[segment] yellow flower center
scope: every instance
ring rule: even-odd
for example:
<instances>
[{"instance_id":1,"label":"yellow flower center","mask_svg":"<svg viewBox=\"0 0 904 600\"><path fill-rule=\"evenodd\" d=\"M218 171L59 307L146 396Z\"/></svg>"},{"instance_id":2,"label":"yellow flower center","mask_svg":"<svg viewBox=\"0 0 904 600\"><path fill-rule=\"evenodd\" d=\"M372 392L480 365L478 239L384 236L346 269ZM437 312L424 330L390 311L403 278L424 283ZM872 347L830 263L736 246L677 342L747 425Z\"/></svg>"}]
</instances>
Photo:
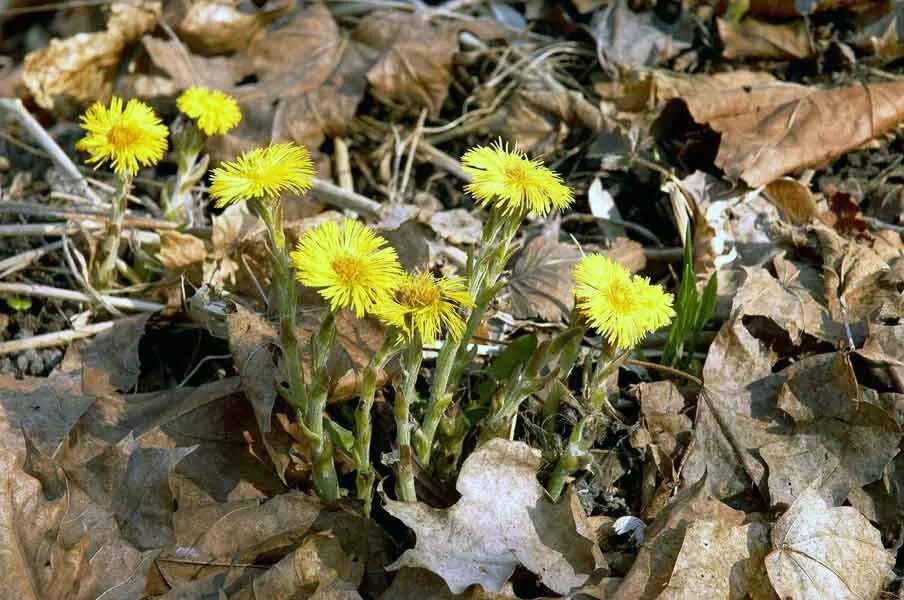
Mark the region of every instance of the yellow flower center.
<instances>
[{"instance_id":1,"label":"yellow flower center","mask_svg":"<svg viewBox=\"0 0 904 600\"><path fill-rule=\"evenodd\" d=\"M527 169L522 165L518 164L506 168L504 172L506 179L509 181L510 185L517 186L522 188L526 186L528 178Z\"/></svg>"},{"instance_id":2,"label":"yellow flower center","mask_svg":"<svg viewBox=\"0 0 904 600\"><path fill-rule=\"evenodd\" d=\"M636 299L629 286L620 281L612 281L605 293L608 298L614 312L623 315L630 313L636 303Z\"/></svg>"},{"instance_id":3,"label":"yellow flower center","mask_svg":"<svg viewBox=\"0 0 904 600\"><path fill-rule=\"evenodd\" d=\"M434 286L418 286L410 287L400 291L400 303L413 308L423 308L437 304L441 299L439 290Z\"/></svg>"},{"instance_id":4,"label":"yellow flower center","mask_svg":"<svg viewBox=\"0 0 904 600\"><path fill-rule=\"evenodd\" d=\"M333 260L331 264L333 270L342 283L346 285L353 285L358 283L362 277L363 267L361 260L355 257L345 257L339 257Z\"/></svg>"},{"instance_id":5,"label":"yellow flower center","mask_svg":"<svg viewBox=\"0 0 904 600\"><path fill-rule=\"evenodd\" d=\"M134 128L121 125L114 125L110 130L108 134L108 140L119 152L134 145L139 140L140 135Z\"/></svg>"}]
</instances>

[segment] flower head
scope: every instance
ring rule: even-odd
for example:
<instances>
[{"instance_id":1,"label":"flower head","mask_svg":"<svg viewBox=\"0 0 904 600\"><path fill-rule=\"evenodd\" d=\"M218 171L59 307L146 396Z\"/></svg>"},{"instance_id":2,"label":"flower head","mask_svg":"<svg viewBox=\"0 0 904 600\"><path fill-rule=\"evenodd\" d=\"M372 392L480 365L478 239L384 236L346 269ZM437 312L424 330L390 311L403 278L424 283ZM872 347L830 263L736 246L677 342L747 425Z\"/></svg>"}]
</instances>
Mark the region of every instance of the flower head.
<instances>
[{"instance_id":1,"label":"flower head","mask_svg":"<svg viewBox=\"0 0 904 600\"><path fill-rule=\"evenodd\" d=\"M387 241L362 224L347 219L341 226L333 221L328 221L305 234L299 242L296 250L291 253L291 260L296 270L296 278L304 285L318 289L321 296L328 301L333 311L343 308L352 308L359 318L387 299L398 286L402 272L395 250L388 246Z\"/></svg>"},{"instance_id":2,"label":"flower head","mask_svg":"<svg viewBox=\"0 0 904 600\"><path fill-rule=\"evenodd\" d=\"M463 277L437 278L428 272L414 274L404 274L398 287L393 295L375 307L376 314L386 323L397 327L410 338L418 334L424 343L433 343L444 329L452 339L460 339L464 332L465 323L459 311L460 306L473 307L473 302Z\"/></svg>"},{"instance_id":3,"label":"flower head","mask_svg":"<svg viewBox=\"0 0 904 600\"><path fill-rule=\"evenodd\" d=\"M81 116L81 126L88 134L76 143L76 148L89 153L91 157L86 161L90 164L94 163L95 168L107 161L111 161L114 171L121 176L131 176L136 174L142 166L152 166L162 159L167 147L168 129L148 105L137 99L132 99L124 106L121 98L113 97L108 107L97 101Z\"/></svg>"},{"instance_id":4,"label":"flower head","mask_svg":"<svg viewBox=\"0 0 904 600\"><path fill-rule=\"evenodd\" d=\"M564 184L560 176L547 168L538 160L529 158L517 148L511 150L500 140L489 146L478 146L466 152L462 159L463 169L474 178L465 188L481 205L495 204L505 213L528 211L544 217L553 209L566 208L573 200L571 192Z\"/></svg>"},{"instance_id":5,"label":"flower head","mask_svg":"<svg viewBox=\"0 0 904 600\"><path fill-rule=\"evenodd\" d=\"M621 349L629 349L641 341L646 334L668 323L675 313L672 308L673 298L658 285L653 285L647 279L631 275L624 267L600 254L592 254L581 259L575 267L573 273L576 282L575 293L578 309L587 319L591 326L605 336L610 343Z\"/></svg>"},{"instance_id":6,"label":"flower head","mask_svg":"<svg viewBox=\"0 0 904 600\"><path fill-rule=\"evenodd\" d=\"M217 90L212 90L202 87L191 87L183 92L177 99L177 106L180 111L195 120L202 131L207 135L224 134L238 125L242 117L238 104L234 98Z\"/></svg>"},{"instance_id":7,"label":"flower head","mask_svg":"<svg viewBox=\"0 0 904 600\"><path fill-rule=\"evenodd\" d=\"M287 190L302 194L311 188L314 166L306 149L293 143L277 143L264 148L258 148L244 153L234 161L225 163L213 170L211 194L219 208L242 200L259 199L274 200Z\"/></svg>"}]
</instances>

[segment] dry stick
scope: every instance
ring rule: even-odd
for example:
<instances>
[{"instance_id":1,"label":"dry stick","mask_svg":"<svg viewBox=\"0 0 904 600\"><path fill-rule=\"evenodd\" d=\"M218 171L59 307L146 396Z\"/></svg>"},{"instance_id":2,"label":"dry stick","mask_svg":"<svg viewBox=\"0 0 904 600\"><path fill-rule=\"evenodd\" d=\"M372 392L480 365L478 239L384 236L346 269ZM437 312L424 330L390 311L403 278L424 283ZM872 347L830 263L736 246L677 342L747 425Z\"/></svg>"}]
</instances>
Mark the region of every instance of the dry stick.
<instances>
[{"instance_id":1,"label":"dry stick","mask_svg":"<svg viewBox=\"0 0 904 600\"><path fill-rule=\"evenodd\" d=\"M82 223L80 227L77 223L66 222L68 223L37 223L14 225L0 225L0 237L39 236L61 236L77 232L82 229L97 231L105 229L101 224ZM134 229L123 229L120 233L121 237L130 238L141 245L159 245L160 241L159 235L153 232Z\"/></svg>"},{"instance_id":2,"label":"dry stick","mask_svg":"<svg viewBox=\"0 0 904 600\"><path fill-rule=\"evenodd\" d=\"M344 190L354 193L354 185L350 167L350 163L348 145L343 137L335 137L333 141L335 150L335 158L337 175L340 187Z\"/></svg>"},{"instance_id":3,"label":"dry stick","mask_svg":"<svg viewBox=\"0 0 904 600\"><path fill-rule=\"evenodd\" d=\"M42 257L63 247L63 241L56 241L37 248L20 253L6 259L0 260L0 278L4 278L14 273L24 269L34 262Z\"/></svg>"},{"instance_id":4,"label":"dry stick","mask_svg":"<svg viewBox=\"0 0 904 600\"><path fill-rule=\"evenodd\" d=\"M78 220L87 219L108 222L110 218L108 210L101 210L71 207L65 210L36 203L22 202L0 202L0 213L63 219L72 220ZM169 221L148 217L132 215L125 213L123 220L123 226L143 229L166 230L180 229L179 225ZM188 229L189 232L203 232L206 228L201 228L196 230Z\"/></svg>"},{"instance_id":5,"label":"dry stick","mask_svg":"<svg viewBox=\"0 0 904 600\"><path fill-rule=\"evenodd\" d=\"M99 204L104 203L88 185L85 179L76 166L55 141L25 107L19 99L5 98L0 98L0 107L13 114L29 133L50 156L53 161L79 186L81 192L93 202Z\"/></svg>"},{"instance_id":6,"label":"dry stick","mask_svg":"<svg viewBox=\"0 0 904 600\"><path fill-rule=\"evenodd\" d=\"M410 145L408 156L405 165L399 190L399 196L400 200L404 200L408 184L415 155L423 128L427 113L427 109L423 108L420 113L415 129L408 142Z\"/></svg>"},{"instance_id":7,"label":"dry stick","mask_svg":"<svg viewBox=\"0 0 904 600\"><path fill-rule=\"evenodd\" d=\"M379 216L380 204L360 194L346 190L322 179L314 178L313 181L311 191L322 200L339 208L351 210L363 216L375 218Z\"/></svg>"},{"instance_id":8,"label":"dry stick","mask_svg":"<svg viewBox=\"0 0 904 600\"><path fill-rule=\"evenodd\" d=\"M473 177L463 169L459 161L446 153L440 150L433 145L423 140L418 144L417 150L420 158L426 162L429 162L435 166L455 176L466 183L470 183Z\"/></svg>"},{"instance_id":9,"label":"dry stick","mask_svg":"<svg viewBox=\"0 0 904 600\"><path fill-rule=\"evenodd\" d=\"M63 345L74 340L90 337L113 327L117 321L111 320L71 329L33 336L23 339L0 342L0 356L32 349L48 348Z\"/></svg>"},{"instance_id":10,"label":"dry stick","mask_svg":"<svg viewBox=\"0 0 904 600\"><path fill-rule=\"evenodd\" d=\"M0 294L8 294L52 298L76 302L91 303L92 299L89 295L76 291L35 284L11 283L0 282ZM116 308L145 312L158 312L164 309L165 305L152 301L131 299L105 295L99 297L105 302Z\"/></svg>"}]
</instances>

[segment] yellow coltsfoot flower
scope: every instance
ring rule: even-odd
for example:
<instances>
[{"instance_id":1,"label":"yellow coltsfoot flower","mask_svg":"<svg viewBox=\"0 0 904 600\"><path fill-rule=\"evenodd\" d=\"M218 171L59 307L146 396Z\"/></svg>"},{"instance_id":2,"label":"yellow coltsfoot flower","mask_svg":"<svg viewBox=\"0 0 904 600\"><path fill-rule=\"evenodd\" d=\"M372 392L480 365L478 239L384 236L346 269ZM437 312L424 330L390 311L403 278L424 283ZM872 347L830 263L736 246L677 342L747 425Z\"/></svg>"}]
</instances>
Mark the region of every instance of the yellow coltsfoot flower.
<instances>
[{"instance_id":1,"label":"yellow coltsfoot flower","mask_svg":"<svg viewBox=\"0 0 904 600\"><path fill-rule=\"evenodd\" d=\"M359 318L372 311L375 305L385 302L400 283L402 269L395 250L389 246L387 241L367 227L353 220L345 220L340 227L335 221L328 221L305 234L290 257L296 272L296 278L304 285L318 289L321 296L329 302L331 310L336 311L342 308L351 308Z\"/></svg>"},{"instance_id":2,"label":"yellow coltsfoot flower","mask_svg":"<svg viewBox=\"0 0 904 600\"><path fill-rule=\"evenodd\" d=\"M665 325L675 314L672 308L673 296L664 291L661 286L651 284L647 279L631 275L623 266L600 254L591 254L581 259L575 267L573 273L576 284L574 292L579 312L585 316L590 325L602 334L613 345L621 349L629 349L637 345L645 335Z\"/></svg>"},{"instance_id":3,"label":"yellow coltsfoot flower","mask_svg":"<svg viewBox=\"0 0 904 600\"><path fill-rule=\"evenodd\" d=\"M237 101L232 97L219 91L196 86L187 89L177 98L177 106L180 111L196 121L200 129L207 135L224 134L238 125L242 117Z\"/></svg>"},{"instance_id":4,"label":"yellow coltsfoot flower","mask_svg":"<svg viewBox=\"0 0 904 600\"><path fill-rule=\"evenodd\" d=\"M224 163L213 171L210 192L217 206L221 207L241 201L254 199L275 200L284 192L291 191L302 194L310 189L315 171L314 166L306 149L293 143L277 143L264 148L255 149L244 153L233 161Z\"/></svg>"},{"instance_id":5,"label":"yellow coltsfoot flower","mask_svg":"<svg viewBox=\"0 0 904 600\"><path fill-rule=\"evenodd\" d=\"M511 149L499 140L490 146L479 146L467 151L462 158L463 169L473 177L472 181L464 189L482 205L495 204L505 213L520 212L532 212L539 216L546 216L551 210L566 208L573 200L573 196L558 174L543 166L539 160L529 158L517 148Z\"/></svg>"},{"instance_id":6,"label":"yellow coltsfoot flower","mask_svg":"<svg viewBox=\"0 0 904 600\"><path fill-rule=\"evenodd\" d=\"M87 135L76 143L76 148L91 154L87 162L96 168L109 160L116 174L122 177L136 175L141 166L151 166L159 162L163 157L167 147L168 129L150 107L142 101L135 99L129 100L124 107L122 98L113 97L108 107L97 101L81 116L80 122Z\"/></svg>"},{"instance_id":7,"label":"yellow coltsfoot flower","mask_svg":"<svg viewBox=\"0 0 904 600\"><path fill-rule=\"evenodd\" d=\"M410 338L418 334L423 342L429 344L434 342L444 330L451 339L460 339L464 332L465 323L459 311L460 306L470 307L474 304L463 277L436 278L429 272L413 274L405 274L392 297L381 303L375 309L376 314L385 322L398 328Z\"/></svg>"}]
</instances>

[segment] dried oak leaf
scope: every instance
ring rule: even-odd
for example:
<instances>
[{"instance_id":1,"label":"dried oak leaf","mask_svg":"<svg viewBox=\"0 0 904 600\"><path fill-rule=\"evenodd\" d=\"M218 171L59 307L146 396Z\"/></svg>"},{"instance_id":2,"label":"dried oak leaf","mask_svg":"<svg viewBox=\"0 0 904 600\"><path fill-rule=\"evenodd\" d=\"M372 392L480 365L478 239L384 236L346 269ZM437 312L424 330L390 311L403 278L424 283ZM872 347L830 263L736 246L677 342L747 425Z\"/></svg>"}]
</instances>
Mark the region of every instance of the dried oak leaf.
<instances>
[{"instance_id":1,"label":"dried oak leaf","mask_svg":"<svg viewBox=\"0 0 904 600\"><path fill-rule=\"evenodd\" d=\"M753 337L740 320L725 323L711 345L703 370L704 387L698 400L697 421L693 443L685 461L684 476L689 481L700 480L706 472L708 489L716 498L725 498L749 489L751 482L762 489L766 489L766 465L755 451L768 443L781 440L788 429L787 418L775 405L775 399L784 379L771 371L776 357L761 341Z\"/></svg>"},{"instance_id":2,"label":"dried oak leaf","mask_svg":"<svg viewBox=\"0 0 904 600\"><path fill-rule=\"evenodd\" d=\"M572 244L565 244L558 241L558 227L552 227L546 232L531 239L518 253L514 258L508 285L511 295L512 312L515 317L521 319L540 318L553 323L560 321L567 317L574 305L572 271L574 266L581 257L580 251Z\"/></svg>"},{"instance_id":3,"label":"dried oak leaf","mask_svg":"<svg viewBox=\"0 0 904 600\"><path fill-rule=\"evenodd\" d=\"M690 524L696 521L703 520L714 522L725 528L740 527L744 520L744 514L715 499L706 492L707 484L703 478L677 494L670 504L663 508L652 523L645 530L646 539L629 571L615 593L611 596L612 600L654 600L666 588L679 556Z\"/></svg>"},{"instance_id":4,"label":"dried oak leaf","mask_svg":"<svg viewBox=\"0 0 904 600\"><path fill-rule=\"evenodd\" d=\"M806 489L773 526L771 534L773 550L765 559L769 579L779 596L796 600L819 600L827 598L848 599L875 598L891 574L894 561L890 553L884 549L880 533L854 507L832 507L814 489Z\"/></svg>"},{"instance_id":5,"label":"dried oak leaf","mask_svg":"<svg viewBox=\"0 0 904 600\"><path fill-rule=\"evenodd\" d=\"M714 161L730 178L742 180L753 188L765 185L786 174L806 168L820 165L880 135L897 125L904 116L904 82L892 82L827 89L781 84L733 89L714 96L711 92L690 94L668 102L660 117L665 132L683 110L697 123L706 124L721 136Z\"/></svg>"},{"instance_id":6,"label":"dried oak leaf","mask_svg":"<svg viewBox=\"0 0 904 600\"><path fill-rule=\"evenodd\" d=\"M23 81L38 105L47 110L53 110L55 97L65 95L79 102L104 99L112 93L112 79L119 64L121 54L125 46L153 28L160 13L161 7L159 2L144 2L138 5L122 2L112 4L110 18L105 31L94 33L80 33L63 40L52 39L47 47L29 53L24 60Z\"/></svg>"},{"instance_id":7,"label":"dried oak leaf","mask_svg":"<svg viewBox=\"0 0 904 600\"><path fill-rule=\"evenodd\" d=\"M746 279L734 297L731 313L732 318L757 315L767 317L787 332L793 344L799 344L804 333L825 341L834 342L843 336L843 326L833 320L827 309L818 303L811 292L800 283L800 271L793 263L777 256L773 263L776 269L777 278L772 277L768 270L761 267L745 267Z\"/></svg>"},{"instance_id":8,"label":"dried oak leaf","mask_svg":"<svg viewBox=\"0 0 904 600\"><path fill-rule=\"evenodd\" d=\"M470 585L479 584L491 592L499 592L519 564L538 575L544 585L560 593L566 593L584 584L596 568L596 560L591 550L595 543L578 532L591 530L579 523L586 519L580 507L568 502L550 503L536 478L540 455L522 442L494 439L470 455L463 464L456 487L463 497L449 509L436 510L421 503L408 503L386 500L386 510L414 530L417 539L415 548L407 550L390 568L413 567L425 568L441 576L454 594L463 593Z\"/></svg>"},{"instance_id":9,"label":"dried oak leaf","mask_svg":"<svg viewBox=\"0 0 904 600\"><path fill-rule=\"evenodd\" d=\"M487 592L479 586L473 586L461 594L453 594L442 578L425 569L404 567L399 570L388 589L380 596L380 600L508 600L516 596L508 583L500 593Z\"/></svg>"},{"instance_id":10,"label":"dried oak leaf","mask_svg":"<svg viewBox=\"0 0 904 600\"><path fill-rule=\"evenodd\" d=\"M689 524L667 586L659 596L657 600L683 600L689 598L700 600L743 600L750 598L757 600L771 600L777 598L767 581L763 559L770 550L768 524L756 522L744 525L730 525L720 521L698 520Z\"/></svg>"},{"instance_id":11,"label":"dried oak leaf","mask_svg":"<svg viewBox=\"0 0 904 600\"><path fill-rule=\"evenodd\" d=\"M717 19L718 32L724 46L723 56L728 59L742 58L749 59L769 59L774 60L805 59L816 54L816 49L811 39L810 30L806 23L802 20L779 24L768 23L749 18L736 22Z\"/></svg>"}]
</instances>

